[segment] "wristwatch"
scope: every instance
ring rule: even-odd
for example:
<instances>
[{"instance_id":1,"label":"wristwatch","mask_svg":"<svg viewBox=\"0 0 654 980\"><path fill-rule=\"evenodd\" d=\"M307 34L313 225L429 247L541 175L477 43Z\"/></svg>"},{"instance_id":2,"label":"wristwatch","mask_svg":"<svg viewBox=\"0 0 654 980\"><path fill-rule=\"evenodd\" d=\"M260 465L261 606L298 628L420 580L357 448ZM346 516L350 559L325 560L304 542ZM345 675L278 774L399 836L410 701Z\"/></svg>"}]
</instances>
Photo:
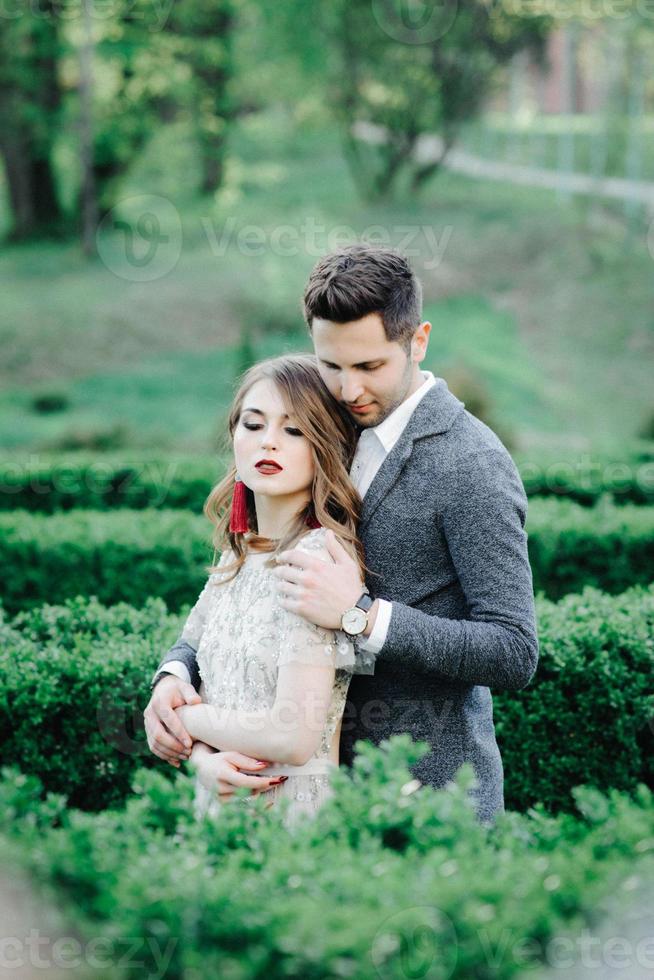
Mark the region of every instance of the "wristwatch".
<instances>
[{"instance_id":1,"label":"wristwatch","mask_svg":"<svg viewBox=\"0 0 654 980\"><path fill-rule=\"evenodd\" d=\"M350 636L355 637L361 635L367 627L368 621L368 613L375 600L366 592L364 592L354 606L346 610L343 614L341 620L341 627L344 632Z\"/></svg>"}]
</instances>

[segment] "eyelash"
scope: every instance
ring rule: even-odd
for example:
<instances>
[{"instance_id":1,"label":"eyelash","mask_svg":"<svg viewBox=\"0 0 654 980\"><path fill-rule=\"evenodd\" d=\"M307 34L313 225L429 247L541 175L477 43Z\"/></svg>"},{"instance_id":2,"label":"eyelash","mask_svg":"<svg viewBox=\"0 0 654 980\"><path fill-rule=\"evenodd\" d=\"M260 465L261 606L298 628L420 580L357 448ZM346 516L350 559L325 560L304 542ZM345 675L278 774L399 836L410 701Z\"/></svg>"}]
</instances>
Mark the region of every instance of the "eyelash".
<instances>
[{"instance_id":1,"label":"eyelash","mask_svg":"<svg viewBox=\"0 0 654 980\"><path fill-rule=\"evenodd\" d=\"M250 431L255 431L260 429L263 427L261 424L244 422L243 424L246 429ZM285 427L285 431L294 436L298 437L303 435L301 430L289 427Z\"/></svg>"}]
</instances>

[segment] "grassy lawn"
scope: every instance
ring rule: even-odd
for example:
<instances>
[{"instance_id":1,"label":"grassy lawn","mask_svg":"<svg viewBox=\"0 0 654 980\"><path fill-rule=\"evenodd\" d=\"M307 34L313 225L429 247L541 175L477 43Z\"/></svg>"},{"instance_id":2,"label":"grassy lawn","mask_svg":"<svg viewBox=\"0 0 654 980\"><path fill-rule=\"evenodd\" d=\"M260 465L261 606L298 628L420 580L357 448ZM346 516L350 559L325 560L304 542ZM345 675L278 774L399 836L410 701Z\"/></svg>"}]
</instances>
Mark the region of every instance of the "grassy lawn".
<instances>
[{"instance_id":1,"label":"grassy lawn","mask_svg":"<svg viewBox=\"0 0 654 980\"><path fill-rule=\"evenodd\" d=\"M123 232L104 233L102 257L85 261L74 243L5 247L0 259L3 282L0 447L31 451L100 438L113 445L201 450L214 448L235 379L245 360L244 340L257 358L285 349L309 349L299 304L303 283L318 255L362 234L403 247L424 282L426 314L434 325L427 366L444 377L474 412L477 397L485 399L488 419L520 449L559 444L581 448L633 436L653 407L648 396L649 366L654 345L653 260L647 248L647 225L626 231L619 213L602 205L561 205L550 192L479 182L446 173L433 179L418 199L371 205L358 199L334 134L296 128L287 117L249 117L234 138L226 185L214 200L194 195L195 164L183 129L163 129L136 166L123 190L119 217L137 216L140 193L159 195L173 216L161 229L179 253L171 269L152 281L131 281L114 273L124 252ZM45 392L61 393L68 408L42 415L31 408L35 395Z\"/></svg>"}]
</instances>

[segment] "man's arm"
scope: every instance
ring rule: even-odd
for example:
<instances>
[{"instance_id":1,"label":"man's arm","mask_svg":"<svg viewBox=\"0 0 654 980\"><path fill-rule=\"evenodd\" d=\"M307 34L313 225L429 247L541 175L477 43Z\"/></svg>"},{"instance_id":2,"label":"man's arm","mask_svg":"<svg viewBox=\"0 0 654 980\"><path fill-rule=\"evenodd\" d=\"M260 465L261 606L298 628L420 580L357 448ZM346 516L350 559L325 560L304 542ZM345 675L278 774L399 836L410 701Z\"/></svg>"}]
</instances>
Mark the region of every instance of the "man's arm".
<instances>
[{"instance_id":1,"label":"man's arm","mask_svg":"<svg viewBox=\"0 0 654 980\"><path fill-rule=\"evenodd\" d=\"M527 536L524 530L527 501L519 475L508 453L490 450L463 461L450 477L442 519L448 548L469 608L469 619L457 620L432 615L394 601L385 639L377 660L397 661L408 668L437 674L449 680L508 690L525 688L535 673L538 659L538 649L532 579L527 550Z\"/></svg>"},{"instance_id":2,"label":"man's arm","mask_svg":"<svg viewBox=\"0 0 654 980\"><path fill-rule=\"evenodd\" d=\"M161 678L167 674L173 674L186 683L190 683L198 691L201 682L195 648L187 642L180 639L165 653L151 682L151 688L155 686Z\"/></svg>"}]
</instances>

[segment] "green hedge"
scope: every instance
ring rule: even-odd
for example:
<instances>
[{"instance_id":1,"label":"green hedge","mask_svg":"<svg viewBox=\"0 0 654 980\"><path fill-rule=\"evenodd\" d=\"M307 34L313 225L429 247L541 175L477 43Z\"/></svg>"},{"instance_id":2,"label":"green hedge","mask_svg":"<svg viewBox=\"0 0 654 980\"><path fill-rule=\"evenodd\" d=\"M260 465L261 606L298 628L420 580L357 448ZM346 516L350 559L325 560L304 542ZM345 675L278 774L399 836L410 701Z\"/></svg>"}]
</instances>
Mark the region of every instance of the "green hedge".
<instances>
[{"instance_id":1,"label":"green hedge","mask_svg":"<svg viewBox=\"0 0 654 980\"><path fill-rule=\"evenodd\" d=\"M45 606L19 614L14 620L0 623L0 735L6 760L43 779L48 790L68 793L75 806L93 810L123 798L136 765L156 763L147 750L140 714L148 699L148 683L162 653L177 637L184 617L168 615L163 601L151 598L140 611L123 604L109 608L80 598L59 606ZM535 679L525 691L495 693L495 719L504 762L507 804L521 810L538 800L554 810L571 806L570 789L581 782L632 791L639 781L654 786L654 757L652 676L654 668L654 589L651 585L613 598L589 589L556 605L540 598L537 605L541 658Z\"/></svg>"},{"instance_id":2,"label":"green hedge","mask_svg":"<svg viewBox=\"0 0 654 980\"><path fill-rule=\"evenodd\" d=\"M408 769L426 748L404 736L375 749L364 745L352 773L335 773L335 793L315 818L288 835L275 811L264 811L265 796L252 807L230 804L217 820L192 820L190 780L180 773L172 784L153 772L139 772L125 809L96 814L65 810L63 798L51 797L41 803L39 782L5 769L0 786L0 853L5 861L31 873L34 883L46 888L75 925L75 934L102 956L106 976L186 978L204 976L240 978L363 978L428 976L434 980L508 980L572 955L581 970L581 952L574 939L600 925L618 896L632 901L639 881L652 880L654 797L642 786L633 801L613 792L607 799L588 787L575 789L577 816L504 814L491 831L478 825L465 799L471 773L465 768L448 791L413 790ZM637 952L632 947L630 963L638 969ZM570 947L561 952L561 938L567 938Z\"/></svg>"},{"instance_id":3,"label":"green hedge","mask_svg":"<svg viewBox=\"0 0 654 980\"><path fill-rule=\"evenodd\" d=\"M638 781L654 785L654 584L611 596L588 587L579 595L570 595L556 603L540 598L537 605L540 656L535 680L520 692L498 692L493 695L496 730L505 766L505 793L507 805L523 809L539 800L556 809L568 806L571 785L586 782L603 789L631 790Z\"/></svg>"},{"instance_id":4,"label":"green hedge","mask_svg":"<svg viewBox=\"0 0 654 980\"><path fill-rule=\"evenodd\" d=\"M3 601L6 609L14 611L47 602L56 603L77 595L94 595L106 604L121 601L141 606L150 596L162 597L173 610L196 599L207 578L205 567L212 562L211 526L206 518L177 510L153 510L100 512L80 510L50 516L23 512L0 514L0 578L3 582Z\"/></svg>"},{"instance_id":5,"label":"green hedge","mask_svg":"<svg viewBox=\"0 0 654 980\"><path fill-rule=\"evenodd\" d=\"M529 553L535 590L544 592L554 600L589 585L614 594L636 584L649 584L654 578L654 507L617 506L604 496L594 508L586 508L567 500L532 499L529 504L527 522Z\"/></svg>"},{"instance_id":6,"label":"green hedge","mask_svg":"<svg viewBox=\"0 0 654 980\"><path fill-rule=\"evenodd\" d=\"M145 457L141 454L123 452L106 454L88 453L34 454L30 456L7 456L0 464L0 511L20 509L44 513L51 513L79 508L102 510L124 507L133 509L152 508L181 508L200 515L204 502L211 488L224 474L226 462L222 456L174 455Z\"/></svg>"},{"instance_id":7,"label":"green hedge","mask_svg":"<svg viewBox=\"0 0 654 980\"><path fill-rule=\"evenodd\" d=\"M212 561L211 526L205 517L178 510L119 510L103 512L79 510L47 516L23 511L0 515L0 578L3 582L3 600L7 610L15 611L45 602L60 602L77 594L95 595L103 602L127 601L138 606L151 596L163 597L171 609L195 600L206 578L204 568ZM568 501L532 499L528 514L529 551L534 577L534 588L554 598L582 589L587 583L614 594L638 583L648 583L654 576L654 508L615 505L605 497L596 508L587 509Z\"/></svg>"},{"instance_id":8,"label":"green hedge","mask_svg":"<svg viewBox=\"0 0 654 980\"><path fill-rule=\"evenodd\" d=\"M617 503L630 503L640 505L654 504L654 442L641 441L613 451L580 451L573 453L569 451L539 450L537 455L518 451L514 457L529 497L541 496L567 498L585 506L592 506L606 493Z\"/></svg>"},{"instance_id":9,"label":"green hedge","mask_svg":"<svg viewBox=\"0 0 654 980\"><path fill-rule=\"evenodd\" d=\"M136 766L155 764L168 771L149 751L145 738L142 711L149 698L149 682L162 654L178 637L181 618L169 614L162 599L149 599L140 610L123 603L107 608L94 599L77 598L63 606L46 605L18 615L13 621L0 621L0 742L3 746L3 759L43 779L49 791L68 794L72 805L97 810L124 799Z\"/></svg>"},{"instance_id":10,"label":"green hedge","mask_svg":"<svg viewBox=\"0 0 654 980\"><path fill-rule=\"evenodd\" d=\"M149 507L180 508L199 514L211 486L223 475L227 458L218 454L213 458L203 455L172 455L145 457L141 454L126 452L101 454L81 453L6 455L0 466L0 510L23 509L46 513L79 508L102 510L123 507L138 509ZM566 497L586 506L592 506L604 494L609 494L617 503L654 504L654 444L644 442L617 452L566 452L539 451L538 456L517 453L516 459L528 496Z\"/></svg>"}]
</instances>

